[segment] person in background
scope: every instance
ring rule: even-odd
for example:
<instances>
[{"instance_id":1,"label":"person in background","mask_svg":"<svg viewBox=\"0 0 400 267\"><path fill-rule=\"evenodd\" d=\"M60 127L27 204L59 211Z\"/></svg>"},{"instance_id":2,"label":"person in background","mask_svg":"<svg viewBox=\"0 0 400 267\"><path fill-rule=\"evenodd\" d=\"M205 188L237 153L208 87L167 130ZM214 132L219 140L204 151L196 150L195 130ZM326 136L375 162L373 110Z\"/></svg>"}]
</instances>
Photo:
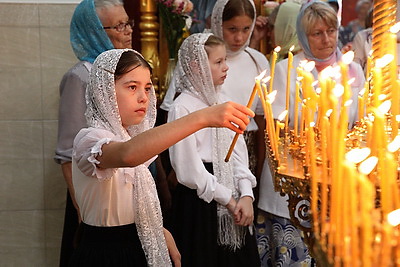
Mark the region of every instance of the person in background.
<instances>
[{"instance_id":1,"label":"person in background","mask_svg":"<svg viewBox=\"0 0 400 267\"><path fill-rule=\"evenodd\" d=\"M366 29L359 31L354 38L352 47L354 52L354 61L360 64L363 69L365 73L366 71L366 65L369 54L372 48L372 21L373 9L370 9L366 18L366 23L365 21Z\"/></svg>"},{"instance_id":2,"label":"person in background","mask_svg":"<svg viewBox=\"0 0 400 267\"><path fill-rule=\"evenodd\" d=\"M249 169L246 145L241 135L234 149L233 155L228 163L224 160L234 135L227 130L220 128L210 128L197 132L174 145L169 149L171 162L179 182L176 188L174 203L174 214L173 233L182 256L182 266L224 266L228 267L241 266L259 266L259 258L257 250L255 235L247 228L253 224L253 208L252 204L254 199L252 189L256 184L256 179ZM189 36L183 43L178 54L178 62L175 73L177 77L175 86L182 92L175 100L168 113L168 121L170 122L192 113L200 109L224 102L224 98L220 94L221 85L227 77L228 67L226 63L226 48L223 40L210 33L200 33Z\"/></svg>"},{"instance_id":3,"label":"person in background","mask_svg":"<svg viewBox=\"0 0 400 267\"><path fill-rule=\"evenodd\" d=\"M136 266L146 267L151 266L181 266L180 254L170 233L163 226L162 215L154 180L148 168L149 164L155 159L160 152L197 131L207 127L227 127L241 135L249 121L248 116L254 116L253 112L244 106L234 103L225 103L197 111L175 121L153 128L156 120L156 96L151 80L151 67L139 53L130 49L112 49L100 54L94 62L90 75L86 92L87 108L85 114L88 126L81 129L74 139L72 162L72 176L76 199L82 220L82 230L81 239L71 258L70 267L89 266L121 267Z\"/></svg>"},{"instance_id":4,"label":"person in background","mask_svg":"<svg viewBox=\"0 0 400 267\"><path fill-rule=\"evenodd\" d=\"M351 49L351 44L356 34L360 31L366 28L365 21L366 18L369 10L372 6L372 4L371 0L358 0L355 7L355 11L357 16L354 20L350 21L347 25L341 28L339 34L339 38L343 47L347 45L350 48L345 51Z\"/></svg>"},{"instance_id":5,"label":"person in background","mask_svg":"<svg viewBox=\"0 0 400 267\"><path fill-rule=\"evenodd\" d=\"M84 95L90 70L95 59L99 54L110 49L117 48L131 48L133 21L129 19L121 0L83 0L75 9L70 25L70 41L74 52L79 62L65 73L60 83L60 93L58 125L58 140L54 158L57 163L61 165L64 178L68 187L60 259L60 266L66 266L73 250L73 240L80 220L79 215L79 210L76 204L72 182L72 174L71 165L73 140L75 136L81 128L86 127L86 122L84 114L86 107L85 99Z\"/></svg>"},{"instance_id":6,"label":"person in background","mask_svg":"<svg viewBox=\"0 0 400 267\"><path fill-rule=\"evenodd\" d=\"M292 224L288 206L288 195L282 196L279 192L275 192L271 173L269 167L265 163L260 184L260 196L258 207L266 214L265 229L271 231L263 237L259 235L258 244L268 243L269 251L265 252L264 266L311 266L313 262L307 247L304 243L301 230ZM319 1L312 1L302 6L299 12L296 23L296 30L300 46L303 50L293 57L293 65L290 78L290 103L294 103L297 77L296 69L303 60L315 61L315 67L311 72L315 80L319 79L318 74L328 66L336 67L341 58L342 54L337 45L339 24L337 14L327 3ZM275 100L272 104L273 115L275 119L286 109L286 89L288 60L286 59L276 64L274 79L274 88L277 92ZM349 66L349 79L354 78L351 88L353 101L348 110L350 129L357 119L357 100L359 92L364 86L365 79L361 66L353 61ZM289 127L294 128L294 104L289 106ZM339 77L337 83L341 82Z\"/></svg>"},{"instance_id":7,"label":"person in background","mask_svg":"<svg viewBox=\"0 0 400 267\"><path fill-rule=\"evenodd\" d=\"M193 4L193 9L194 17L196 20L192 25L190 29L191 34L192 33L200 33L204 31L205 29L209 29L210 25L210 16L214 6L217 0L190 0Z\"/></svg>"}]
</instances>

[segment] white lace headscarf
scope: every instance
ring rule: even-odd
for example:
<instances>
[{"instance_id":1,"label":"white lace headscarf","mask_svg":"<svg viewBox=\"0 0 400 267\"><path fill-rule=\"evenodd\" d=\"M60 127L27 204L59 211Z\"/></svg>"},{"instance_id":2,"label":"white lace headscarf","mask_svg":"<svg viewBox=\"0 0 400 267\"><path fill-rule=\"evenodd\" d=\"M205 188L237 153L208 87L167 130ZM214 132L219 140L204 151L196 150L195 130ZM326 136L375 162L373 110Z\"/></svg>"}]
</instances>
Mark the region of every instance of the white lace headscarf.
<instances>
[{"instance_id":1,"label":"white lace headscarf","mask_svg":"<svg viewBox=\"0 0 400 267\"><path fill-rule=\"evenodd\" d=\"M149 96L149 103L146 115L142 122L138 125L130 126L127 131L122 125L116 98L114 74L122 53L129 51L133 52L142 57L138 52L130 49L114 49L101 53L94 62L90 75L86 93L86 97L87 109L85 114L87 120L88 126L92 127L105 129L112 132L116 135L117 141L123 142L153 127L156 119L156 99L153 87ZM151 266L171 266L171 263L163 232L162 216L154 180L148 168L143 164L133 168L124 168L127 183L133 183L133 200L136 208L135 217L135 222L140 240L146 256L148 265Z\"/></svg>"},{"instance_id":2,"label":"white lace headscarf","mask_svg":"<svg viewBox=\"0 0 400 267\"><path fill-rule=\"evenodd\" d=\"M205 43L212 34L210 33L197 33L189 36L182 44L178 53L178 62L175 70L176 86L181 89L182 93L187 93L199 99L207 105L210 106L218 104L218 94L221 86L214 86L207 53L205 49ZM212 155L213 171L219 183L232 190L233 197L237 200L239 196L233 174L232 163L223 161L233 138L228 129L222 128L212 128ZM245 228L234 223L234 219L225 206L217 204L218 226L218 244L228 246L234 250L241 247L244 242Z\"/></svg>"},{"instance_id":3,"label":"white lace headscarf","mask_svg":"<svg viewBox=\"0 0 400 267\"><path fill-rule=\"evenodd\" d=\"M211 17L211 32L215 34L217 36L223 39L223 15L225 7L230 0L218 0L215 4ZM248 47L253 30L255 25L256 17L256 11L255 6L253 0L242 0L244 1L248 1L252 4L254 11L254 15L252 24L250 29L250 33L248 38L245 44L237 51L231 51L228 46L227 48L227 53L229 57L237 55Z\"/></svg>"}]
</instances>

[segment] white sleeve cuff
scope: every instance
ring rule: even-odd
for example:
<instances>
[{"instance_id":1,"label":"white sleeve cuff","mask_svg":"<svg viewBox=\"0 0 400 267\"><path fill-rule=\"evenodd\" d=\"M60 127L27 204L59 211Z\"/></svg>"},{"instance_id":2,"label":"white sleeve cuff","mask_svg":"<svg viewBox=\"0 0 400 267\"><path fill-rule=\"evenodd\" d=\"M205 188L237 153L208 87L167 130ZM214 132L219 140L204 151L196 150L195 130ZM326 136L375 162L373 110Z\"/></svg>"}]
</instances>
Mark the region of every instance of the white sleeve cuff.
<instances>
[{"instance_id":1,"label":"white sleeve cuff","mask_svg":"<svg viewBox=\"0 0 400 267\"><path fill-rule=\"evenodd\" d=\"M254 201L254 197L252 188L251 183L251 181L247 179L240 179L238 184L240 193L241 194L240 196L241 198L245 196L249 196L253 198L253 202Z\"/></svg>"}]
</instances>

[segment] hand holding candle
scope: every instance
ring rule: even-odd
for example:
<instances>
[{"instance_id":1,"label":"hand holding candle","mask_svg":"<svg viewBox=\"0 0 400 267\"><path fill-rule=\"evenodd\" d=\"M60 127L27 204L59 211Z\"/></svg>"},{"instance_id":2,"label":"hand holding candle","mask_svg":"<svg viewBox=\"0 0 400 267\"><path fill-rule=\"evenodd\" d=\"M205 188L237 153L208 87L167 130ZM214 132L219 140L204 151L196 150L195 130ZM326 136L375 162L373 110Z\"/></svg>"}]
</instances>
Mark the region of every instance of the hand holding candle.
<instances>
[{"instance_id":1,"label":"hand holding candle","mask_svg":"<svg viewBox=\"0 0 400 267\"><path fill-rule=\"evenodd\" d=\"M263 76L265 75L266 71L265 69L260 75L255 78L256 80L256 81L249 99L247 106L249 108L251 108L252 105L256 96L257 92L261 92L260 82ZM231 155L233 151L235 145L240 134L236 133L226 156L225 161L226 162L228 162Z\"/></svg>"}]
</instances>

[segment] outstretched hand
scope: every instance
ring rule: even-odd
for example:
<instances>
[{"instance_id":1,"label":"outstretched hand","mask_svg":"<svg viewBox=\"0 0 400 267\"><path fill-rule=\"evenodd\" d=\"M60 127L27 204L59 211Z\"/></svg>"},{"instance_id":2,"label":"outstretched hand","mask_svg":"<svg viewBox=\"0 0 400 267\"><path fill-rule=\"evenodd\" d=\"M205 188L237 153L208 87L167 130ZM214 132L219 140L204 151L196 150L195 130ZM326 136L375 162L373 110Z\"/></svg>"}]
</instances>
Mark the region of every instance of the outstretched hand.
<instances>
[{"instance_id":1,"label":"outstretched hand","mask_svg":"<svg viewBox=\"0 0 400 267\"><path fill-rule=\"evenodd\" d=\"M208 127L224 127L228 128L237 133L242 134L246 128L250 121L248 116L253 117L255 115L253 111L245 106L234 102L226 102L226 103L215 105L205 109L201 110L204 114Z\"/></svg>"}]
</instances>

